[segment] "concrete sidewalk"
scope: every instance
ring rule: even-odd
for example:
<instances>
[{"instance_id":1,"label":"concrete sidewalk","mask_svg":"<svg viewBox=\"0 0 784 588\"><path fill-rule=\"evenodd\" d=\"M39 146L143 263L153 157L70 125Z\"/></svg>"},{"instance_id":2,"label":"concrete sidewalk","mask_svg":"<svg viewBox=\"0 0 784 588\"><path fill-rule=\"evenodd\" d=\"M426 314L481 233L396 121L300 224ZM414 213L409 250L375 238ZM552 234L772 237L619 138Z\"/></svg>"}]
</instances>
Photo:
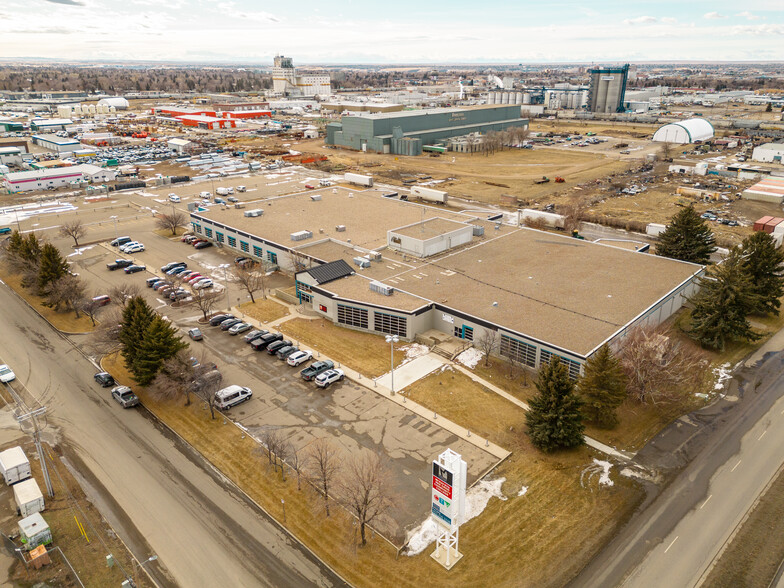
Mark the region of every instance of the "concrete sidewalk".
<instances>
[{"instance_id":1,"label":"concrete sidewalk","mask_svg":"<svg viewBox=\"0 0 784 588\"><path fill-rule=\"evenodd\" d=\"M395 368L394 373L389 372L375 379L377 384L389 389L392 389L392 375L394 380L394 390L399 391L425 377L436 370L449 363L445 358L433 353L427 353L429 354L417 357L399 367Z\"/></svg>"}]
</instances>

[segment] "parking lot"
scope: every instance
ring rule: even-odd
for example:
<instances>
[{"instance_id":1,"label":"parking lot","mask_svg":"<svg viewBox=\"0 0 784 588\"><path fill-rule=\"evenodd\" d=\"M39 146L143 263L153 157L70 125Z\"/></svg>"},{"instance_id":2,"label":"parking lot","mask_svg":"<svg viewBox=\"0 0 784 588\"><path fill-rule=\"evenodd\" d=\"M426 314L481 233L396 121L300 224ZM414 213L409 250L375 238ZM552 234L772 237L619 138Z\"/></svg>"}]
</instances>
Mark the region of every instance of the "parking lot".
<instances>
[{"instance_id":1,"label":"parking lot","mask_svg":"<svg viewBox=\"0 0 784 588\"><path fill-rule=\"evenodd\" d=\"M189 267L213 278L217 288L225 293L226 283L221 264L232 264L234 252L213 248L196 250L175 238L167 238L156 233L154 216L145 207L160 209L170 191L180 192L183 202L176 207L185 208L188 198L207 188L203 182L192 186L162 187L150 193L115 196L108 202L85 204L76 201L77 211L25 221L28 225L37 224L68 258L77 273L87 282L89 295L105 294L111 287L125 283L137 283L150 304L185 332L193 326L200 326L204 334L203 341L190 343L195 356L204 348L223 374L223 385L237 384L250 387L254 392L251 400L227 411L228 416L257 437L264 428L277 428L294 447L301 450L318 437L330 437L348 454L363 448L387 456L396 486L397 506L393 516L395 522L394 535L402 539L404 531L419 524L428 515L428 494L430 486L430 461L447 448L460 452L468 464L468 484L472 483L497 461L492 455L354 381L346 379L323 390L301 379L298 372L307 364L294 368L264 352L254 352L241 336L232 336L216 327L197 325L201 312L191 305L172 307L169 301L145 285L146 279L168 262L185 261ZM249 192L234 194L247 200L295 191L308 175L294 170L287 175L221 178L221 185L247 185ZM75 251L71 241L56 236L56 227L76 215L88 225L87 245ZM107 244L117 234L128 235L144 244L146 250L128 257ZM109 271L105 265L120 257L130 258L147 266L147 271L126 275L122 270ZM229 281L228 293L232 307L249 299L247 295ZM273 273L266 284L270 288L291 286L291 278ZM221 298L218 309L227 308Z\"/></svg>"}]
</instances>

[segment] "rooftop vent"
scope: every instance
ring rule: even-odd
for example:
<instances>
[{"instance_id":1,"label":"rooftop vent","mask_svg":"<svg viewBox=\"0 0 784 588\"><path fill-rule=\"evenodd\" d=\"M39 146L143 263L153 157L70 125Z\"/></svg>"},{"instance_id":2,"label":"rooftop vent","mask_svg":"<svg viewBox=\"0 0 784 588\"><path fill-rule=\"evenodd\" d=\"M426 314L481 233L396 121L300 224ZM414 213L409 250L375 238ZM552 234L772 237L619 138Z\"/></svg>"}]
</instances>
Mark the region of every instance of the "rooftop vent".
<instances>
[{"instance_id":1,"label":"rooftop vent","mask_svg":"<svg viewBox=\"0 0 784 588\"><path fill-rule=\"evenodd\" d=\"M483 236L484 234L484 227L475 225L473 227L473 236Z\"/></svg>"},{"instance_id":2,"label":"rooftop vent","mask_svg":"<svg viewBox=\"0 0 784 588\"><path fill-rule=\"evenodd\" d=\"M338 232L345 232L346 230L346 226L344 225L337 225L334 229Z\"/></svg>"},{"instance_id":3,"label":"rooftop vent","mask_svg":"<svg viewBox=\"0 0 784 588\"><path fill-rule=\"evenodd\" d=\"M356 257L352 259L354 263L361 268L365 269L370 267L370 260L364 257Z\"/></svg>"},{"instance_id":4,"label":"rooftop vent","mask_svg":"<svg viewBox=\"0 0 784 588\"><path fill-rule=\"evenodd\" d=\"M382 254L379 252L370 252L369 255L370 259L374 261L381 261L382 259Z\"/></svg>"},{"instance_id":5,"label":"rooftop vent","mask_svg":"<svg viewBox=\"0 0 784 588\"><path fill-rule=\"evenodd\" d=\"M319 194L314 194L310 196L310 197L312 201L318 201L322 200L322 196Z\"/></svg>"},{"instance_id":6,"label":"rooftop vent","mask_svg":"<svg viewBox=\"0 0 784 588\"><path fill-rule=\"evenodd\" d=\"M371 281L369 285L371 291L387 296L391 296L394 292L394 288L392 287L377 281Z\"/></svg>"},{"instance_id":7,"label":"rooftop vent","mask_svg":"<svg viewBox=\"0 0 784 588\"><path fill-rule=\"evenodd\" d=\"M300 241L311 238L313 236L311 231L305 230L292 233L290 235L292 241Z\"/></svg>"}]
</instances>

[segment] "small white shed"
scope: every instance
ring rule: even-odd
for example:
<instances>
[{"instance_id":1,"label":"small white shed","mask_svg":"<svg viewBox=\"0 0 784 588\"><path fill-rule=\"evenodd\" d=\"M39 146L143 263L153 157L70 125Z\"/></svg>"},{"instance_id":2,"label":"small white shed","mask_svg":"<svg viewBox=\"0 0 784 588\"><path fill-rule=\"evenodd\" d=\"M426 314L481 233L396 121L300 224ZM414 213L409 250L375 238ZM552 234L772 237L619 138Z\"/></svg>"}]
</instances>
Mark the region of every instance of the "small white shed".
<instances>
[{"instance_id":1,"label":"small white shed","mask_svg":"<svg viewBox=\"0 0 784 588\"><path fill-rule=\"evenodd\" d=\"M30 463L20 445L0 452L0 471L7 485L11 485L15 483L28 478L31 476Z\"/></svg>"},{"instance_id":2,"label":"small white shed","mask_svg":"<svg viewBox=\"0 0 784 588\"><path fill-rule=\"evenodd\" d=\"M31 478L13 485L14 497L19 512L22 517L30 516L34 513L43 511L45 507L44 497L35 479Z\"/></svg>"},{"instance_id":3,"label":"small white shed","mask_svg":"<svg viewBox=\"0 0 784 588\"><path fill-rule=\"evenodd\" d=\"M40 513L35 513L17 522L20 533L20 539L23 544L25 549L29 551L40 545L46 545L52 542L52 537L50 527L43 518Z\"/></svg>"}]
</instances>

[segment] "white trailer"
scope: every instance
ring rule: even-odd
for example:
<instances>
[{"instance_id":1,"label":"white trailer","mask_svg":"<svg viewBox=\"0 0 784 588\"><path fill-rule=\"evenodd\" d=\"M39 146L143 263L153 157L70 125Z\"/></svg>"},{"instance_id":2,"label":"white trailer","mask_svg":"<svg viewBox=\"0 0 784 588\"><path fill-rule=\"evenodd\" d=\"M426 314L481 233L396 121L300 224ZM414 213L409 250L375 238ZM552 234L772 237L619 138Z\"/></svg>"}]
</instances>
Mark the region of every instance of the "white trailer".
<instances>
[{"instance_id":1,"label":"white trailer","mask_svg":"<svg viewBox=\"0 0 784 588\"><path fill-rule=\"evenodd\" d=\"M351 173L344 173L344 181L348 183L369 187L373 187L373 178L370 176L363 175Z\"/></svg>"},{"instance_id":2,"label":"white trailer","mask_svg":"<svg viewBox=\"0 0 784 588\"><path fill-rule=\"evenodd\" d=\"M218 187L216 190L216 194L220 196L225 196L229 195L229 191L228 188L222 187Z\"/></svg>"},{"instance_id":3,"label":"white trailer","mask_svg":"<svg viewBox=\"0 0 784 588\"><path fill-rule=\"evenodd\" d=\"M411 195L420 198L421 200L443 204L447 204L448 196L447 192L437 190L421 186L411 186Z\"/></svg>"},{"instance_id":4,"label":"white trailer","mask_svg":"<svg viewBox=\"0 0 784 588\"><path fill-rule=\"evenodd\" d=\"M30 465L29 461L21 447L17 446L6 450L0 453L0 471L7 485L11 485L22 480L28 479L31 475Z\"/></svg>"},{"instance_id":5,"label":"white trailer","mask_svg":"<svg viewBox=\"0 0 784 588\"><path fill-rule=\"evenodd\" d=\"M45 507L44 497L35 479L31 478L13 485L14 496L17 506L18 511L23 518L29 516L34 513L43 511Z\"/></svg>"},{"instance_id":6,"label":"white trailer","mask_svg":"<svg viewBox=\"0 0 784 588\"><path fill-rule=\"evenodd\" d=\"M527 225L542 223L549 227L564 228L564 219L563 215L530 209L522 209L520 212L520 218L521 222Z\"/></svg>"}]
</instances>

